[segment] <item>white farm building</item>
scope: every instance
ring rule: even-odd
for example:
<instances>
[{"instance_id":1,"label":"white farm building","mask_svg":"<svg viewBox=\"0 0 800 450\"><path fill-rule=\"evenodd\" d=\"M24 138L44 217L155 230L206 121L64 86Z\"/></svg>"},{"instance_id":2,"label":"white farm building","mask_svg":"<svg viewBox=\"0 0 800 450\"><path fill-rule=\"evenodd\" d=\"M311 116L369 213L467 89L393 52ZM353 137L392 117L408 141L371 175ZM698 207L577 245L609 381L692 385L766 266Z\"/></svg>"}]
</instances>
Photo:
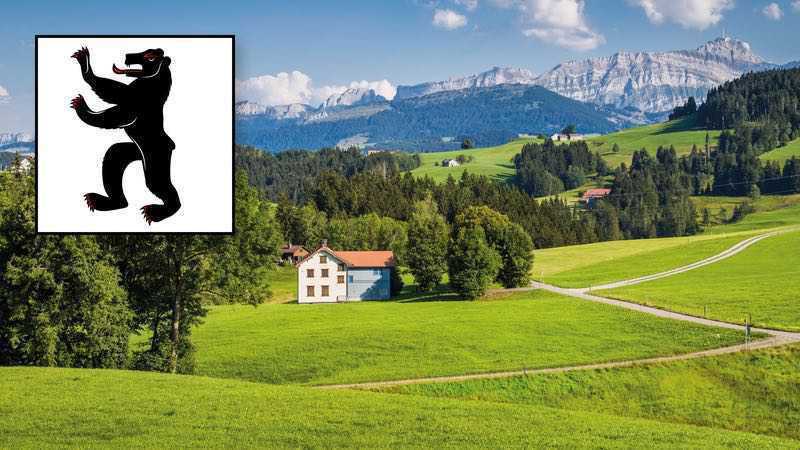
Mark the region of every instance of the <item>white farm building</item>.
<instances>
[{"instance_id":1,"label":"white farm building","mask_svg":"<svg viewBox=\"0 0 800 450\"><path fill-rule=\"evenodd\" d=\"M298 303L330 303L367 300L385 300L391 298L391 276L396 264L392 251L333 251L324 241L322 246L298 263Z\"/></svg>"}]
</instances>

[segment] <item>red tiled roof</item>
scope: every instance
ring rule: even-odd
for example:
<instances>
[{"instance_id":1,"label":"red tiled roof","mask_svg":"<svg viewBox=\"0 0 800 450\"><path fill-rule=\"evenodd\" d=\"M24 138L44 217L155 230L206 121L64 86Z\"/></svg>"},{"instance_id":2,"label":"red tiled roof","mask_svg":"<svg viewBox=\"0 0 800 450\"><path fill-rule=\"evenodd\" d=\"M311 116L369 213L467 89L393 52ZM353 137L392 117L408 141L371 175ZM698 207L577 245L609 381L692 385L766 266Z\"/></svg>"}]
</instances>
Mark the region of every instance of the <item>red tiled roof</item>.
<instances>
[{"instance_id":1,"label":"red tiled roof","mask_svg":"<svg viewBox=\"0 0 800 450\"><path fill-rule=\"evenodd\" d=\"M349 267L394 267L395 263L394 256L392 251L338 251L334 254L339 256L348 263Z\"/></svg>"},{"instance_id":2,"label":"red tiled roof","mask_svg":"<svg viewBox=\"0 0 800 450\"><path fill-rule=\"evenodd\" d=\"M606 196L611 193L611 189L605 188L597 188L595 189L590 189L585 192L582 197L585 200L596 198L601 198Z\"/></svg>"},{"instance_id":3,"label":"red tiled roof","mask_svg":"<svg viewBox=\"0 0 800 450\"><path fill-rule=\"evenodd\" d=\"M287 245L281 248L283 254L290 254L294 256L298 253L303 253L301 252L309 253L300 245L295 245L289 246Z\"/></svg>"},{"instance_id":4,"label":"red tiled roof","mask_svg":"<svg viewBox=\"0 0 800 450\"><path fill-rule=\"evenodd\" d=\"M348 267L361 268L368 268L391 267L395 267L395 259L392 251L335 251L323 245L295 265L300 266L306 261L310 259L320 252L325 251L329 253L334 257L345 263Z\"/></svg>"}]
</instances>

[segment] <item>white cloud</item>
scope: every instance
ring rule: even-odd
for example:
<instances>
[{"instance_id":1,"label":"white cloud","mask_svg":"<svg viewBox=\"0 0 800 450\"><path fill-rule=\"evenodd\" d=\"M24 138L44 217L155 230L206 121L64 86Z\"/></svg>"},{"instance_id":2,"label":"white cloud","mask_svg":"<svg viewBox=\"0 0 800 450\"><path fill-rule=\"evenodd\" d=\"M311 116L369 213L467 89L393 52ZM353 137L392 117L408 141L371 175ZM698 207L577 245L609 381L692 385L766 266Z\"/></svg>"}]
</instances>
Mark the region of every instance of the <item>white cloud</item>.
<instances>
[{"instance_id":1,"label":"white cloud","mask_svg":"<svg viewBox=\"0 0 800 450\"><path fill-rule=\"evenodd\" d=\"M396 88L388 80L372 81L354 81L347 85L330 85L315 87L312 78L301 71L292 71L291 73L283 72L273 75L264 75L236 81L236 95L237 101L252 101L268 106L274 106L298 103L316 106L327 100L330 96L340 94L349 88L369 88L388 99L393 99L396 93Z\"/></svg>"},{"instance_id":2,"label":"white cloud","mask_svg":"<svg viewBox=\"0 0 800 450\"><path fill-rule=\"evenodd\" d=\"M8 91L2 86L0 86L0 103L4 103L7 102L10 96Z\"/></svg>"},{"instance_id":3,"label":"white cloud","mask_svg":"<svg viewBox=\"0 0 800 450\"><path fill-rule=\"evenodd\" d=\"M793 0L791 4L794 11L799 12L800 12L800 0Z\"/></svg>"},{"instance_id":4,"label":"white cloud","mask_svg":"<svg viewBox=\"0 0 800 450\"><path fill-rule=\"evenodd\" d=\"M642 8L650 21L655 24L660 24L668 21L676 23L686 28L703 30L720 22L723 18L723 12L734 8L734 0L629 0L632 4Z\"/></svg>"},{"instance_id":5,"label":"white cloud","mask_svg":"<svg viewBox=\"0 0 800 450\"><path fill-rule=\"evenodd\" d=\"M773 2L769 4L762 9L762 14L766 17L771 20L777 21L781 20L784 14L782 9L778 4Z\"/></svg>"},{"instance_id":6,"label":"white cloud","mask_svg":"<svg viewBox=\"0 0 800 450\"><path fill-rule=\"evenodd\" d=\"M389 100L393 99L395 97L397 89L392 83L385 79L383 80L370 82L365 80L351 82L349 88L365 88L374 90L378 94Z\"/></svg>"},{"instance_id":7,"label":"white cloud","mask_svg":"<svg viewBox=\"0 0 800 450\"><path fill-rule=\"evenodd\" d=\"M453 0L455 4L459 5L463 7L468 11L473 11L477 8L478 4L478 0Z\"/></svg>"},{"instance_id":8,"label":"white cloud","mask_svg":"<svg viewBox=\"0 0 800 450\"><path fill-rule=\"evenodd\" d=\"M518 7L523 13L531 24L530 28L523 30L525 36L537 38L543 41L574 50L584 51L593 49L605 43L605 36L591 29L585 16L585 2L581 0L525 0L517 3ZM495 4L504 7L512 5L506 0L495 0Z\"/></svg>"},{"instance_id":9,"label":"white cloud","mask_svg":"<svg viewBox=\"0 0 800 450\"><path fill-rule=\"evenodd\" d=\"M432 21L433 25L448 30L454 30L463 27L468 23L467 18L463 15L459 14L452 10L446 9L436 9Z\"/></svg>"}]
</instances>

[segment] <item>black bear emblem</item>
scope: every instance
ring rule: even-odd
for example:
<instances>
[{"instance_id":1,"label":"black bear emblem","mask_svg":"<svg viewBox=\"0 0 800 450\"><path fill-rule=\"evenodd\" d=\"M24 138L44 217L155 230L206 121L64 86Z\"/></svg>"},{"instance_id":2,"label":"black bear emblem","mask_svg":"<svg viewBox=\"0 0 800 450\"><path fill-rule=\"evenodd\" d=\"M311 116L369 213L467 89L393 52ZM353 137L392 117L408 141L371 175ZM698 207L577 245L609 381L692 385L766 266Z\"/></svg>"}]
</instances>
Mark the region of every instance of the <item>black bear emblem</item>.
<instances>
[{"instance_id":1,"label":"black bear emblem","mask_svg":"<svg viewBox=\"0 0 800 450\"><path fill-rule=\"evenodd\" d=\"M172 152L176 145L163 129L163 107L168 97L172 82L171 73L169 68L171 61L161 49L150 49L140 53L126 54L125 66L138 65L142 68L120 69L113 65L114 74L123 74L136 79L128 85L114 80L95 76L91 67L88 48L83 47L72 55L80 65L83 79L103 101L116 105L103 111L91 111L81 94L72 100L71 105L81 120L91 126L106 129L124 129L132 142L116 143L107 150L102 164L102 176L106 195L91 193L83 195L90 210L107 211L128 207L122 184L123 173L130 163L141 159L148 189L162 201L163 205L148 205L141 208L141 212L148 224L166 219L176 213L181 206L178 194L171 181L170 168Z\"/></svg>"}]
</instances>

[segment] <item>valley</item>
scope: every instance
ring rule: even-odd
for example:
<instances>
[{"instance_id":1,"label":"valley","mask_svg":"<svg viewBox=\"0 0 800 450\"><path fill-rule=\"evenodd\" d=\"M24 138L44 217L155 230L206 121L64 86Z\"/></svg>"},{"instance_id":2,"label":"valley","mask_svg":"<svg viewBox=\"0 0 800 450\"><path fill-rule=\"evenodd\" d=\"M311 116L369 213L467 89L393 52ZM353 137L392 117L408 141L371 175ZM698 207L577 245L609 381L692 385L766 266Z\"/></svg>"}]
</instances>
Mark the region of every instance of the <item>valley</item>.
<instances>
[{"instance_id":1,"label":"valley","mask_svg":"<svg viewBox=\"0 0 800 450\"><path fill-rule=\"evenodd\" d=\"M39 178L47 158L10 162L37 149L34 135L0 133L0 448L610 448L800 448L800 81L800 65L790 61L798 17L786 2L738 10L737 23L760 48L726 34L735 2L695 2L687 9L669 2L495 1L456 0L339 5L292 4L165 7L186 16L168 21L151 14L151 26L236 30L232 94L233 149L232 172L232 234L161 233L159 223L148 223L150 233L39 234ZM181 195L180 213L229 211L182 185L203 151L216 148L209 136L191 148L186 139L206 132L199 108L180 118L174 108L191 96L214 96L218 91L189 83L219 57L212 52L197 59L170 47L164 115L155 115L177 144L165 170ZM136 204L104 182L101 207L75 191L74 200L89 221ZM40 87L38 73L30 96L19 83L0 80L0 113L34 98L39 127ZM145 72L113 67L117 80L71 74L94 103L99 82L121 89L119 79ZM36 12L42 27L70 14L55 4ZM105 160L95 171L122 176L129 163ZM97 131L105 137L129 135L134 122ZM160 74L165 48L142 53L157 56ZM112 14L138 15L117 4ZM73 114L66 99L57 114ZM140 141L115 144L132 151ZM152 176L138 186L152 191ZM148 86L144 75L129 86ZM217 189L210 176L203 188Z\"/></svg>"}]
</instances>

